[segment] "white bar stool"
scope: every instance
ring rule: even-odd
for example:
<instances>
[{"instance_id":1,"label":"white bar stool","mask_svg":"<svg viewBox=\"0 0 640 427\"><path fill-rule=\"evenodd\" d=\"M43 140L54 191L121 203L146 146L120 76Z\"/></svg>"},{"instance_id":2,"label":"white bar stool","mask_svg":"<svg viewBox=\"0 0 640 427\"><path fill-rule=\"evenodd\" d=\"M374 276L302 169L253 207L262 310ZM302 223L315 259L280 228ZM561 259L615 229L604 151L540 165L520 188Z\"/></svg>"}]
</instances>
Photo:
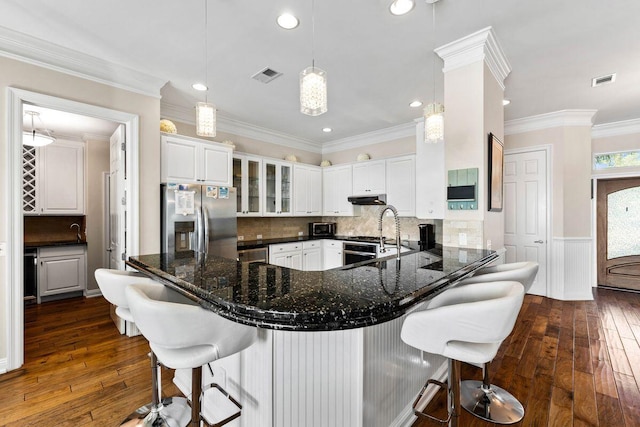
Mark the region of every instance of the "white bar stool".
<instances>
[{"instance_id":1,"label":"white bar stool","mask_svg":"<svg viewBox=\"0 0 640 427\"><path fill-rule=\"evenodd\" d=\"M483 369L483 381L467 380L461 381L461 404L467 411L484 420L500 424L510 424L520 421L524 416L524 407L513 395L504 389L490 383L488 374L490 362L478 366ZM467 286L497 281L516 281L522 284L526 294L532 286L538 271L539 264L534 262L517 262L481 268L475 275L460 282L457 286Z\"/></svg>"},{"instance_id":2,"label":"white bar stool","mask_svg":"<svg viewBox=\"0 0 640 427\"><path fill-rule=\"evenodd\" d=\"M152 426L157 427L172 426L188 420L189 412L189 405L187 399L180 397L170 397L161 400L161 384L159 380L159 366L155 354L151 351L149 355L151 361L152 375L152 402L141 407L132 413L122 422L120 426ZM136 272L110 269L97 269L94 274L99 287L106 300L116 306L116 314L126 321L135 323L125 293L126 286L138 283L159 289L164 289L164 285L148 277Z\"/></svg>"},{"instance_id":3,"label":"white bar stool","mask_svg":"<svg viewBox=\"0 0 640 427\"><path fill-rule=\"evenodd\" d=\"M524 297L524 288L520 283L512 281L501 281L474 287L456 287L444 292L433 299L426 310L409 314L404 321L401 332L401 339L410 346L429 353L443 355L449 359L448 397L449 401L449 414L447 420L441 420L415 409L429 384L448 387L443 383L429 378L413 405L415 414L440 422L449 422L450 427L458 427L460 411L460 362L479 364L486 363L494 358L502 342L512 330Z\"/></svg>"},{"instance_id":4,"label":"white bar stool","mask_svg":"<svg viewBox=\"0 0 640 427\"><path fill-rule=\"evenodd\" d=\"M169 288L159 289L153 286L136 284L126 288L126 295L133 316L141 332L149 341L151 348L163 365L176 370L187 368L192 369L191 425L200 426L200 420L211 426L221 426L241 415L242 405L226 393L222 388L215 384L204 393L207 404L201 411L202 387L202 367L206 364L241 351L250 346L257 337L257 329L228 320L201 306Z\"/></svg>"}]
</instances>

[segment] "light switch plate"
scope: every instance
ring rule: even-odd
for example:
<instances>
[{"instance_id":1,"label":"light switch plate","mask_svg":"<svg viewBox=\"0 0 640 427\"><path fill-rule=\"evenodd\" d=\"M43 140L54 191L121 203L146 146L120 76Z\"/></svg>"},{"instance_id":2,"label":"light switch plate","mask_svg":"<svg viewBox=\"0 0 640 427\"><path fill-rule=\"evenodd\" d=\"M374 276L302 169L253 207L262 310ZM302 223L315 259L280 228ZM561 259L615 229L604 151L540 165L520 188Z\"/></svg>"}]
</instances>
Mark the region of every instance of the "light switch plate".
<instances>
[{"instance_id":1,"label":"light switch plate","mask_svg":"<svg viewBox=\"0 0 640 427\"><path fill-rule=\"evenodd\" d=\"M256 240L261 240L263 236L261 235L263 234L258 234L256 238L258 239Z\"/></svg>"},{"instance_id":2,"label":"light switch plate","mask_svg":"<svg viewBox=\"0 0 640 427\"><path fill-rule=\"evenodd\" d=\"M465 233L459 233L459 245L464 246L468 245L467 244L467 234Z\"/></svg>"},{"instance_id":3,"label":"light switch plate","mask_svg":"<svg viewBox=\"0 0 640 427\"><path fill-rule=\"evenodd\" d=\"M244 236L242 235L238 235L238 241L242 241L244 240Z\"/></svg>"}]
</instances>

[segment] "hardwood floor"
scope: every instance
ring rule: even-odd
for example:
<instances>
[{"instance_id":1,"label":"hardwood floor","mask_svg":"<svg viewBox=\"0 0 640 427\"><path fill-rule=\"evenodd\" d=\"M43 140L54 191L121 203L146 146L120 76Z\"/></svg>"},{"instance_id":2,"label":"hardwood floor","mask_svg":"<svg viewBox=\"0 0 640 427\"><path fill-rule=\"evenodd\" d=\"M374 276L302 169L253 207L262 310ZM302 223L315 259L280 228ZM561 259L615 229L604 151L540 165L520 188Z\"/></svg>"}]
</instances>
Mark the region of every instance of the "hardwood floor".
<instances>
[{"instance_id":1,"label":"hardwood floor","mask_svg":"<svg viewBox=\"0 0 640 427\"><path fill-rule=\"evenodd\" d=\"M25 363L21 369L0 375L0 426L118 426L123 419L137 408L151 401L151 371L148 357L149 347L147 341L141 336L131 338L119 334L109 316L109 305L102 297L86 299L77 298L30 306L25 309ZM181 395L171 381L174 372L162 368L163 396Z\"/></svg>"},{"instance_id":2,"label":"hardwood floor","mask_svg":"<svg viewBox=\"0 0 640 427\"><path fill-rule=\"evenodd\" d=\"M492 382L508 389L524 404L526 412L524 420L515 426L576 426L624 427L640 426L640 294L599 289L593 302L565 302L527 295L513 332L502 345L490 371ZM115 426L134 409L150 401L150 373L147 342L141 337L130 338L119 334L109 317L109 307L103 298L78 298L27 307L25 315L25 337L26 361L21 369L0 375L0 426L76 426L80 425ZM163 369L163 396L180 394L171 382L172 370ZM463 411L460 425L466 427L491 426ZM445 410L443 394L433 401L429 409L442 417ZM462 377L480 379L481 371L466 365ZM419 419L413 427L427 427L438 424Z\"/></svg>"},{"instance_id":3,"label":"hardwood floor","mask_svg":"<svg viewBox=\"0 0 640 427\"><path fill-rule=\"evenodd\" d=\"M582 427L586 426L615 427L640 427L640 294L611 290L599 289L594 291L595 301L566 302L527 295L512 334L505 340L491 366L490 372L491 382L510 391L525 406L525 418L514 426ZM441 393L430 404L427 412L445 417L446 393ZM493 426L497 424L485 422L462 410L460 427ZM481 379L481 369L463 364L462 379ZM423 427L439 425L428 420L419 419L413 427Z\"/></svg>"}]
</instances>

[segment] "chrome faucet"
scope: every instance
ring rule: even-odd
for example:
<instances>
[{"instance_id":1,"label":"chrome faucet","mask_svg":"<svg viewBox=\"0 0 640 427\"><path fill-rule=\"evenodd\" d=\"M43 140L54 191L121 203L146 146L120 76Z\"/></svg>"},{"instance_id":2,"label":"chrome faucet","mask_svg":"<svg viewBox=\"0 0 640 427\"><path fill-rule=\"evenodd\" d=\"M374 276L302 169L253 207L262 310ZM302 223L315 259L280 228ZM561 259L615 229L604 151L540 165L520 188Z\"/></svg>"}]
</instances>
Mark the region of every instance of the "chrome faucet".
<instances>
[{"instance_id":1,"label":"chrome faucet","mask_svg":"<svg viewBox=\"0 0 640 427\"><path fill-rule=\"evenodd\" d=\"M70 229L73 229L74 226L77 227L77 240L79 243L82 239L80 232L80 225L76 223L72 223L70 227Z\"/></svg>"},{"instance_id":2,"label":"chrome faucet","mask_svg":"<svg viewBox=\"0 0 640 427\"><path fill-rule=\"evenodd\" d=\"M391 210L394 216L396 229L396 246L397 250L396 259L400 260L400 250L401 246L400 241L400 224L397 209L391 205L387 205L380 209L378 222L380 239L380 252L385 253L386 251L384 242L385 242L382 232L382 222L384 214L387 210Z\"/></svg>"}]
</instances>

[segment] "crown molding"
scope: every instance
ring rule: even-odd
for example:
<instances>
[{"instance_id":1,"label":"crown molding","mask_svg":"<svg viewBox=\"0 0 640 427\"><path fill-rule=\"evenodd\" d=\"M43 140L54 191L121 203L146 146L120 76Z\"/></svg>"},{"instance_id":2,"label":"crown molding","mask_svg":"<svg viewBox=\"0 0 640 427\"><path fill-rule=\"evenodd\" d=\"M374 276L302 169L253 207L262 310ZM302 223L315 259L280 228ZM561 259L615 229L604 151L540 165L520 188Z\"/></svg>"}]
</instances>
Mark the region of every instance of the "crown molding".
<instances>
[{"instance_id":1,"label":"crown molding","mask_svg":"<svg viewBox=\"0 0 640 427\"><path fill-rule=\"evenodd\" d=\"M118 88L156 98L161 98L160 89L166 84L166 80L123 66L115 64L93 56L82 53L21 33L10 30L4 27L0 27L0 56L6 57L48 69Z\"/></svg>"},{"instance_id":2,"label":"crown molding","mask_svg":"<svg viewBox=\"0 0 640 427\"><path fill-rule=\"evenodd\" d=\"M443 73L480 61L484 61L502 89L505 90L504 80L511 71L511 67L499 43L491 26L490 26L452 42L435 49L435 53L439 55L444 61Z\"/></svg>"},{"instance_id":3,"label":"crown molding","mask_svg":"<svg viewBox=\"0 0 640 427\"><path fill-rule=\"evenodd\" d=\"M581 126L592 126L594 117L598 110L586 110L576 109L574 110L563 110L514 120L506 121L504 127L504 135L511 135L534 131L558 127Z\"/></svg>"},{"instance_id":4,"label":"crown molding","mask_svg":"<svg viewBox=\"0 0 640 427\"><path fill-rule=\"evenodd\" d=\"M640 119L628 120L615 122L596 125L592 127L591 135L593 139L640 133Z\"/></svg>"},{"instance_id":5,"label":"crown molding","mask_svg":"<svg viewBox=\"0 0 640 427\"><path fill-rule=\"evenodd\" d=\"M225 116L219 110L217 113L217 129L222 132L288 147L315 153L321 153L322 149L320 144L312 141L299 138L283 133L230 118ZM161 102L161 117L177 121L195 126L195 110L191 108Z\"/></svg>"},{"instance_id":6,"label":"crown molding","mask_svg":"<svg viewBox=\"0 0 640 427\"><path fill-rule=\"evenodd\" d=\"M415 137L416 127L414 122L404 124L378 130L354 136L331 141L323 144L322 149L322 154L347 150L348 149L357 148L370 145L399 139L407 137Z\"/></svg>"}]
</instances>

